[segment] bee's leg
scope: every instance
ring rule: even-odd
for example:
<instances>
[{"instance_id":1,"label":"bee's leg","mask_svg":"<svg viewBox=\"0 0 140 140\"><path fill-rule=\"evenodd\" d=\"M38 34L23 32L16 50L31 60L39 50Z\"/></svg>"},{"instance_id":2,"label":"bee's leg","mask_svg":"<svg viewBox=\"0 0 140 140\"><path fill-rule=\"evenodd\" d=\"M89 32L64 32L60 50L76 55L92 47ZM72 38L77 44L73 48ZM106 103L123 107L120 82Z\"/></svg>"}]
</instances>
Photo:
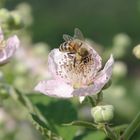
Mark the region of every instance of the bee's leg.
<instances>
[{"instance_id":1,"label":"bee's leg","mask_svg":"<svg viewBox=\"0 0 140 140\"><path fill-rule=\"evenodd\" d=\"M74 57L74 62L73 66L75 67L76 61L76 57Z\"/></svg>"},{"instance_id":2,"label":"bee's leg","mask_svg":"<svg viewBox=\"0 0 140 140\"><path fill-rule=\"evenodd\" d=\"M71 59L75 56L72 55L75 54L70 52L68 53L67 53L69 58Z\"/></svg>"}]
</instances>

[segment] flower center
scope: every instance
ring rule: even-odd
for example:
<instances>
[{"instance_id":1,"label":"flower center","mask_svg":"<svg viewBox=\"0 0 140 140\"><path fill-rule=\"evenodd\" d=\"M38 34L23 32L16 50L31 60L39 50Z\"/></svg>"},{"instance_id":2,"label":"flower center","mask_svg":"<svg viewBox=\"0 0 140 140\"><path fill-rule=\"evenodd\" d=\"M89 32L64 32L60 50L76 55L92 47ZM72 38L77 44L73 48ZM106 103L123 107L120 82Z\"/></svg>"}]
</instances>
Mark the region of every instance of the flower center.
<instances>
[{"instance_id":1,"label":"flower center","mask_svg":"<svg viewBox=\"0 0 140 140\"><path fill-rule=\"evenodd\" d=\"M72 54L70 55L67 53L65 53L61 59L59 61L59 65L57 69L57 75L58 75L62 78L67 80L74 88L79 88L83 86L87 86L92 83L93 83L93 76L96 72L93 70L94 64L94 58L93 60L94 57L92 53L89 53L89 54L86 58L82 59L80 58L75 61L75 57L77 57L76 54Z\"/></svg>"},{"instance_id":2,"label":"flower center","mask_svg":"<svg viewBox=\"0 0 140 140\"><path fill-rule=\"evenodd\" d=\"M3 50L4 47L5 49L6 43L4 40L0 40L0 51Z\"/></svg>"}]
</instances>

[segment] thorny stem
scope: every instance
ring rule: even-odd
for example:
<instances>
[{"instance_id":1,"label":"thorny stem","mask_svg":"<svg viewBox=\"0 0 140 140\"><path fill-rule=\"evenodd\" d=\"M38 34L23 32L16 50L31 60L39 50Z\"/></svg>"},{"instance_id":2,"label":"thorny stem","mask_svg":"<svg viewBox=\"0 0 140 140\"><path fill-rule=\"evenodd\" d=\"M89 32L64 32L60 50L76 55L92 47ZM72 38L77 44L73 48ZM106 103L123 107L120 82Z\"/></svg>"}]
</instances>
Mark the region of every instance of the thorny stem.
<instances>
[{"instance_id":1,"label":"thorny stem","mask_svg":"<svg viewBox=\"0 0 140 140\"><path fill-rule=\"evenodd\" d=\"M121 140L129 140L130 138L136 130L140 125L140 112L139 112L134 119L128 126L126 130L125 130L120 139Z\"/></svg>"},{"instance_id":2,"label":"thorny stem","mask_svg":"<svg viewBox=\"0 0 140 140\"><path fill-rule=\"evenodd\" d=\"M118 140L117 136L113 131L108 125L109 124L105 124L104 130L108 137L112 139L113 140Z\"/></svg>"}]
</instances>

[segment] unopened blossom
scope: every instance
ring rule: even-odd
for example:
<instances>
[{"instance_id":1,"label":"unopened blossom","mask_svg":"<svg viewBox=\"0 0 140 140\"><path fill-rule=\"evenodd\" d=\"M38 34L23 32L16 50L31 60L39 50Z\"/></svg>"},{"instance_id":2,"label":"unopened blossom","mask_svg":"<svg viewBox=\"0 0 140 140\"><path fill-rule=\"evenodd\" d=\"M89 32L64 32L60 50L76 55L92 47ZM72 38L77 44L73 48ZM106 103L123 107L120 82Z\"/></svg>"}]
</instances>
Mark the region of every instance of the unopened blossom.
<instances>
[{"instance_id":1,"label":"unopened blossom","mask_svg":"<svg viewBox=\"0 0 140 140\"><path fill-rule=\"evenodd\" d=\"M80 40L89 52L88 59L89 61L84 62L84 61L80 62L76 62L76 64L74 64L74 57L70 57L68 53L59 51L59 49L53 49L50 53L48 57L48 65L49 71L52 75L52 79L48 80L45 80L41 81L36 85L35 90L49 96L63 98L70 98L76 96L80 96L82 100L85 96L96 94L100 92L104 86L109 80L112 74L112 68L114 61L112 54L109 59L105 65L103 69L101 69L102 67L101 61L102 61L101 57L98 54L89 44L84 41Z\"/></svg>"},{"instance_id":2,"label":"unopened blossom","mask_svg":"<svg viewBox=\"0 0 140 140\"><path fill-rule=\"evenodd\" d=\"M0 65L7 63L11 58L14 54L16 50L19 46L20 42L17 36L15 35L10 37L6 40L5 41L4 37L1 27L0 30Z\"/></svg>"}]
</instances>

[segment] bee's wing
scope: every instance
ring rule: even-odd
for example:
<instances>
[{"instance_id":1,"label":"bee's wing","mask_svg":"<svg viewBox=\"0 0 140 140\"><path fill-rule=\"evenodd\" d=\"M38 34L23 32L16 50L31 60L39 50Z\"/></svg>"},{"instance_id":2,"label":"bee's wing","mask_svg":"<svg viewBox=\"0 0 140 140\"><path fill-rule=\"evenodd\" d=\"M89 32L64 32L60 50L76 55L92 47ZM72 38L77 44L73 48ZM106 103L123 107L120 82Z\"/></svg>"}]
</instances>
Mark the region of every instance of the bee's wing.
<instances>
[{"instance_id":1,"label":"bee's wing","mask_svg":"<svg viewBox=\"0 0 140 140\"><path fill-rule=\"evenodd\" d=\"M65 41L69 41L73 40L73 37L69 36L71 35L63 34L63 38Z\"/></svg>"},{"instance_id":2,"label":"bee's wing","mask_svg":"<svg viewBox=\"0 0 140 140\"><path fill-rule=\"evenodd\" d=\"M74 33L74 38L77 39L84 40L84 38L83 33L79 30L81 29L75 28Z\"/></svg>"}]
</instances>

